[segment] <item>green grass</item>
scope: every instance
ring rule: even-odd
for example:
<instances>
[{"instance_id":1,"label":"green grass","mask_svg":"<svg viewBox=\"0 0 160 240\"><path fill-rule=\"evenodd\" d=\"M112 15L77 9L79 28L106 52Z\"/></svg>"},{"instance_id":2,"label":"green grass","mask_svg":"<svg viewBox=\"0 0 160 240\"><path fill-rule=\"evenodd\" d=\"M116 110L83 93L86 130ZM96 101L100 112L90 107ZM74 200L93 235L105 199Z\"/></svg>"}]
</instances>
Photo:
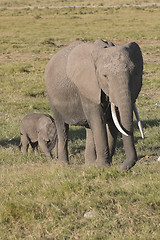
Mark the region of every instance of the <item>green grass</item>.
<instances>
[{"instance_id":1,"label":"green grass","mask_svg":"<svg viewBox=\"0 0 160 240\"><path fill-rule=\"evenodd\" d=\"M61 44L63 45L76 39L82 39L90 41L95 39L102 38L114 41L116 43L136 40L140 42L160 40L158 32L159 26L159 7L145 7L137 9L136 7L125 8L111 8L107 9L103 8L98 8L90 9L86 8L52 9L35 9L33 10L29 9L1 11L1 45L0 54L13 53L35 53L35 54L54 51L57 50L56 46ZM150 30L150 29L152 29L152 35Z\"/></svg>"},{"instance_id":2,"label":"green grass","mask_svg":"<svg viewBox=\"0 0 160 240\"><path fill-rule=\"evenodd\" d=\"M104 239L123 239L127 240L148 239L159 239L160 233L159 217L160 213L160 164L157 160L160 155L160 133L159 129L160 119L160 90L160 52L159 7L155 6L149 7L133 7L132 4L140 3L145 4L153 1L119 1L115 0L109 3L105 1L91 1L100 8L87 8L89 1L37 1L12 1L1 1L0 18L1 35L0 40L0 181L0 239L40 239L44 240L59 239L89 239L93 240ZM128 172L120 172L119 167L125 156L121 136L118 137L116 153L113 159L113 166L109 168L84 167L85 131L83 127L71 127L69 134L69 156L71 165L67 167L56 166L55 161L47 160L40 151L36 157L31 150L28 155L23 156L18 147L20 139L19 126L22 119L28 112L40 112L51 113L45 90L44 75L44 69L51 56L68 44L77 39L82 39L86 41L93 41L100 38L111 41L118 45L131 41L138 42L142 50L144 61L144 67L143 86L137 102L145 133L145 140L141 139L136 122L134 122L135 134L135 143L139 160L132 170ZM37 6L62 5L74 5L84 6L80 8L45 9L6 9L10 6L17 7L31 5ZM128 7L106 8L107 4L112 5L128 4ZM84 217L87 212L91 213L91 218Z\"/></svg>"},{"instance_id":3,"label":"green grass","mask_svg":"<svg viewBox=\"0 0 160 240\"><path fill-rule=\"evenodd\" d=\"M6 239L10 236L14 239L116 239L158 239L160 232L158 228L159 224L160 202L157 193L159 191L160 175L158 169L158 163L154 163L154 166L146 165L145 170L137 165L133 171L128 173L120 172L117 168L107 169L90 168L86 169L79 166L65 167L58 167L50 162L48 163L29 163L18 166L8 166L8 168L1 167L1 181L3 185L1 188L1 202L6 202L0 207L1 215L1 235L2 239ZM84 217L85 212L94 212L93 217L89 219Z\"/></svg>"}]
</instances>

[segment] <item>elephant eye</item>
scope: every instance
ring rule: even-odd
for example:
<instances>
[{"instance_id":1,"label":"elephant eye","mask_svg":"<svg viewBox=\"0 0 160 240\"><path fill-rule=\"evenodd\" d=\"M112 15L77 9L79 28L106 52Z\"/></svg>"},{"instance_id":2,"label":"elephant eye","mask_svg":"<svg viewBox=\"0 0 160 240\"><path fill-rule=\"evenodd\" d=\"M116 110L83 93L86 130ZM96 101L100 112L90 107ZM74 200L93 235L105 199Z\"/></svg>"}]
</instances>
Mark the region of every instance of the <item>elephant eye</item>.
<instances>
[{"instance_id":1,"label":"elephant eye","mask_svg":"<svg viewBox=\"0 0 160 240\"><path fill-rule=\"evenodd\" d=\"M108 78L106 74L103 75L105 76L103 77Z\"/></svg>"}]
</instances>

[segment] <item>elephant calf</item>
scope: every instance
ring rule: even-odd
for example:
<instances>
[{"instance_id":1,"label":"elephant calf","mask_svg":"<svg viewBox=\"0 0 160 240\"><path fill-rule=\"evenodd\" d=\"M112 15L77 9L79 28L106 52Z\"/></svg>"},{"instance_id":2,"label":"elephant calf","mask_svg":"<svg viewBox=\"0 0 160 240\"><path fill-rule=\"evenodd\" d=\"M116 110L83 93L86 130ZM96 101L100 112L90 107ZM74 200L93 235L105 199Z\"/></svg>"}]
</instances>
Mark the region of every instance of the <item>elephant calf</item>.
<instances>
[{"instance_id":1,"label":"elephant calf","mask_svg":"<svg viewBox=\"0 0 160 240\"><path fill-rule=\"evenodd\" d=\"M20 150L22 147L23 154L26 154L28 151L29 144L31 145L32 149L38 151L38 145L39 145L41 149L45 154L47 158L52 158L52 154L51 153L52 149L56 146L57 149L57 132L54 120L50 115L41 113L31 113L27 115L23 118L23 119L20 126L20 131L21 137ZM57 156L57 150L56 148L55 152L56 158Z\"/></svg>"}]
</instances>

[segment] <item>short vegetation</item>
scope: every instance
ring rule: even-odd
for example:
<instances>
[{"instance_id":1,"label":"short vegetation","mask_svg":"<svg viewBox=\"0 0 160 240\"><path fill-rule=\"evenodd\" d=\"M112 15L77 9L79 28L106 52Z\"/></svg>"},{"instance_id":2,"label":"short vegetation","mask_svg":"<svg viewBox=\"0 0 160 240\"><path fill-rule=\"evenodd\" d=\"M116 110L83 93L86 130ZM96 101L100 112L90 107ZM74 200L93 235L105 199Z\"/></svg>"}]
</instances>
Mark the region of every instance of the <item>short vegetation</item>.
<instances>
[{"instance_id":1,"label":"short vegetation","mask_svg":"<svg viewBox=\"0 0 160 240\"><path fill-rule=\"evenodd\" d=\"M25 239L29 240L36 239L49 240L76 239L89 240L123 239L127 240L152 239L159 240L160 232L160 124L160 31L159 25L160 21L159 7L151 1L124 1L125 7L121 1L115 0L107 5L107 1L93 1L91 5L88 1L36 1L20 1L2 0L0 4L0 26L1 30L0 41L0 239L4 240ZM117 147L112 166L108 168L84 167L85 129L80 127L70 127L69 140L69 150L70 166L57 166L55 160L47 160L41 151L36 157L31 151L24 157L18 147L20 141L19 126L22 119L28 112L42 112L52 114L49 105L46 95L44 79L44 69L49 59L58 51L76 39L87 41L93 41L100 38L113 42L118 45L132 41L136 41L141 47L144 60L143 86L137 102L144 129L146 139L142 140L135 120L134 122L135 142L139 160L136 165L129 172L123 172L118 168L125 157L121 136L118 137ZM69 6L71 7L51 8L50 5L59 6ZM25 9L21 6L30 6ZM143 4L136 7L135 4Z\"/></svg>"}]
</instances>

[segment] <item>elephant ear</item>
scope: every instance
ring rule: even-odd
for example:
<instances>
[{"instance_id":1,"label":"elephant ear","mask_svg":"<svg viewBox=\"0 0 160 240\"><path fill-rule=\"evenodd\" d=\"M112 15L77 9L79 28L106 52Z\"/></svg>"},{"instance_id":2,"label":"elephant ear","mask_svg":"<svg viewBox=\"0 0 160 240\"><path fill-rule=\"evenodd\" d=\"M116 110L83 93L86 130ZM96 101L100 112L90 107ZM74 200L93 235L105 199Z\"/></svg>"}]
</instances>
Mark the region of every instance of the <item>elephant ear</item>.
<instances>
[{"instance_id":1,"label":"elephant ear","mask_svg":"<svg viewBox=\"0 0 160 240\"><path fill-rule=\"evenodd\" d=\"M96 71L93 56L92 58L92 53L95 47L93 44L84 43L84 44L78 46L73 49L68 58L67 67L67 75L71 81L75 84L79 91L81 95L85 96L87 98L93 102L97 104L99 104L101 99L101 90L98 83L96 75Z\"/></svg>"}]
</instances>

